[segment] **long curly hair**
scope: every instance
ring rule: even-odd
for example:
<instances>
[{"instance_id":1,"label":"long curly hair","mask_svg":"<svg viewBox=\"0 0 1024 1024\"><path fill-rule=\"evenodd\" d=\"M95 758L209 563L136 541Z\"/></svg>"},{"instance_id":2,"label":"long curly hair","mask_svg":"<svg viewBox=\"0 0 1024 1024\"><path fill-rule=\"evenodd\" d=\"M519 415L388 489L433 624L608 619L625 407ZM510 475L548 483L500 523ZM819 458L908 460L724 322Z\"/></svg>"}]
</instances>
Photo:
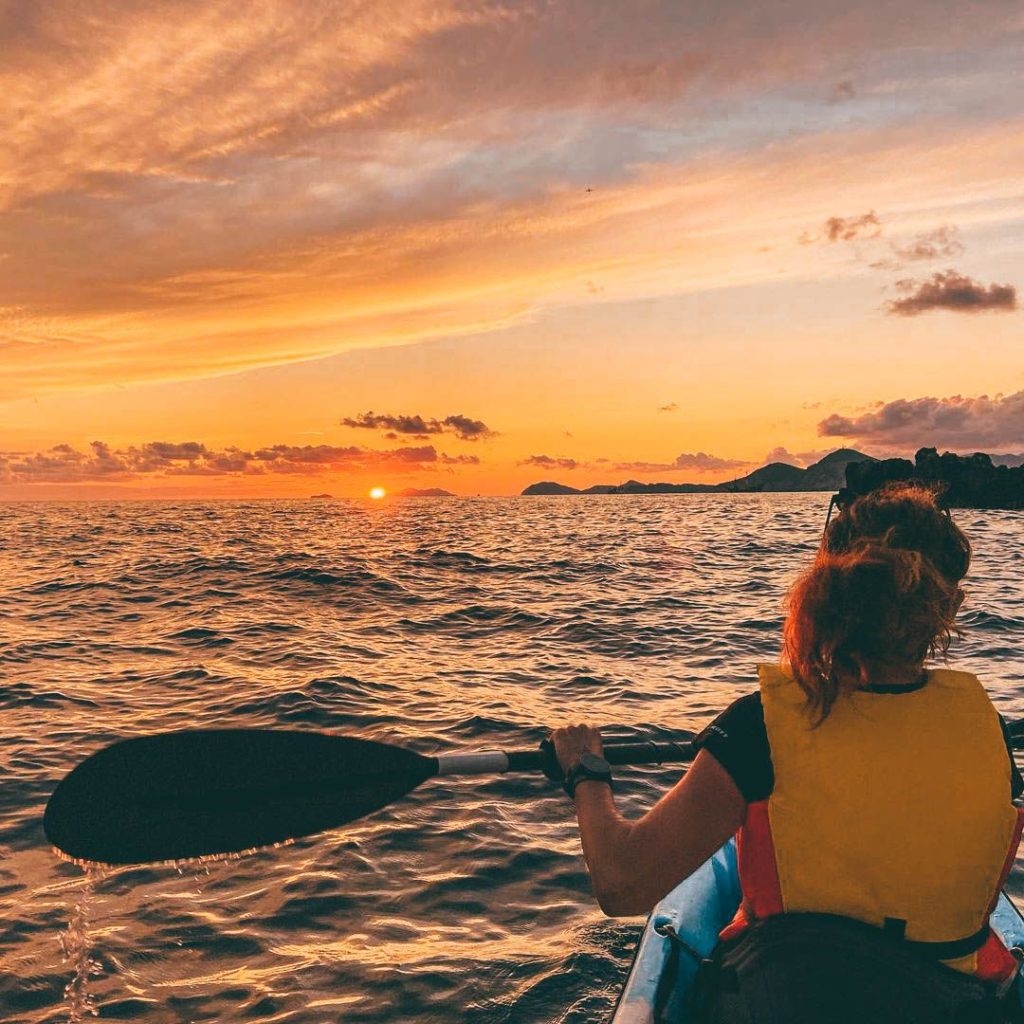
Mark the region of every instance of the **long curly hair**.
<instances>
[{"instance_id":1,"label":"long curly hair","mask_svg":"<svg viewBox=\"0 0 1024 1024\"><path fill-rule=\"evenodd\" d=\"M929 655L945 655L956 629L955 617L964 595L959 584L970 568L971 543L939 505L936 491L924 486L896 483L855 499L829 525L814 563L798 578L788 594L783 653L793 677L806 694L809 709L817 725L826 719L839 696L871 682L873 675L913 670Z\"/></svg>"}]
</instances>

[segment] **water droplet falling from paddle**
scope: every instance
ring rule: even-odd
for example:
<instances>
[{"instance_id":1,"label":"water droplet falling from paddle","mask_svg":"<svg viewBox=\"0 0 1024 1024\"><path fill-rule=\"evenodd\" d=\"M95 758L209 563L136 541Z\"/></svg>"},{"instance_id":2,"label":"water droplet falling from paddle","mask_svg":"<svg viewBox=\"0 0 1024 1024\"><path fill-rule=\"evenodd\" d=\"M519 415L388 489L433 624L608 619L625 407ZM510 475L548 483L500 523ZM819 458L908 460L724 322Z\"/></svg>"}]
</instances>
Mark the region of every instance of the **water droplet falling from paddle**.
<instances>
[{"instance_id":1,"label":"water droplet falling from paddle","mask_svg":"<svg viewBox=\"0 0 1024 1024\"><path fill-rule=\"evenodd\" d=\"M90 992L91 980L102 972L102 965L93 955L93 944L89 929L89 912L97 881L104 875L104 870L94 864L84 868L84 878L78 898L72 910L67 928L60 936L60 944L64 961L72 966L73 974L65 987L64 994L68 1009L68 1024L80 1024L88 1016L98 1016L98 1010L94 995Z\"/></svg>"}]
</instances>

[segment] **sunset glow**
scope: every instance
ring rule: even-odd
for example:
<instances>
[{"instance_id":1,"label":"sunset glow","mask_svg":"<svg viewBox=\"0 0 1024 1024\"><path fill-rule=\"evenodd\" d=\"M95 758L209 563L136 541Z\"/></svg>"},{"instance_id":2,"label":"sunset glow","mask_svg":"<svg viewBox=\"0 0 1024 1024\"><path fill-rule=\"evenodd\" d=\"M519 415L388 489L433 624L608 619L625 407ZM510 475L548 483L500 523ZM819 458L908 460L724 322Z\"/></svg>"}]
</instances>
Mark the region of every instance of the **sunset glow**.
<instances>
[{"instance_id":1,"label":"sunset glow","mask_svg":"<svg viewBox=\"0 0 1024 1024\"><path fill-rule=\"evenodd\" d=\"M1019 288L1024 278L1024 120L1017 100L1024 21L1015 6L981 0L968 19L935 18L925 0L911 0L895 21L884 4L713 5L620 5L421 2L324 7L301 0L270 0L254 8L131 2L108 11L63 1L0 13L9 41L0 80L0 119L13 126L0 157L0 498L365 495L370 484L504 495L545 478L582 486L628 480L725 481L775 459L803 465L842 445L879 455L911 453L920 445L999 452L1024 451L1024 385Z\"/></svg>"},{"instance_id":2,"label":"sunset glow","mask_svg":"<svg viewBox=\"0 0 1024 1024\"><path fill-rule=\"evenodd\" d=\"M373 487L369 492L369 497L374 500L378 500L383 499L386 495L385 488L377 486L379 487Z\"/></svg>"}]
</instances>

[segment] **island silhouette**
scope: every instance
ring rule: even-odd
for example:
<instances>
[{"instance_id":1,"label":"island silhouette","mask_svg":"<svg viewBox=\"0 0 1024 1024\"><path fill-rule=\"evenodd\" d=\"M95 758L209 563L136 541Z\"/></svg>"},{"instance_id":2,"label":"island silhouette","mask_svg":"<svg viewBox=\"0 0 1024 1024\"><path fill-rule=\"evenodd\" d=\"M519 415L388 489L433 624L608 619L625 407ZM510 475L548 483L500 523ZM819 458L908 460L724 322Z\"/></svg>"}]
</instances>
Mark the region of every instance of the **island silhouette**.
<instances>
[{"instance_id":1,"label":"island silhouette","mask_svg":"<svg viewBox=\"0 0 1024 1024\"><path fill-rule=\"evenodd\" d=\"M408 487L394 493L392 497L410 498L457 497L454 493L441 488L418 488Z\"/></svg>"},{"instance_id":2,"label":"island silhouette","mask_svg":"<svg viewBox=\"0 0 1024 1024\"><path fill-rule=\"evenodd\" d=\"M587 495L792 492L813 491L835 491L841 504L891 481L918 481L934 485L941 493L944 504L952 508L1024 509L1024 466L1020 456L977 453L964 456L948 451L939 456L936 448L920 448L913 460L896 458L880 460L854 449L842 448L833 451L814 464L803 468L780 462L770 463L742 477L716 484L652 482L644 483L633 480L617 485L595 485L582 490L553 481L538 482L524 489L522 495Z\"/></svg>"},{"instance_id":3,"label":"island silhouette","mask_svg":"<svg viewBox=\"0 0 1024 1024\"><path fill-rule=\"evenodd\" d=\"M654 482L648 483L631 480L619 485L595 485L582 490L559 483L548 481L532 484L523 490L522 495L686 493L731 493L836 490L845 484L845 471L848 464L877 460L853 449L843 448L833 451L809 467L803 468L782 462L772 462L742 477L716 484Z\"/></svg>"}]
</instances>

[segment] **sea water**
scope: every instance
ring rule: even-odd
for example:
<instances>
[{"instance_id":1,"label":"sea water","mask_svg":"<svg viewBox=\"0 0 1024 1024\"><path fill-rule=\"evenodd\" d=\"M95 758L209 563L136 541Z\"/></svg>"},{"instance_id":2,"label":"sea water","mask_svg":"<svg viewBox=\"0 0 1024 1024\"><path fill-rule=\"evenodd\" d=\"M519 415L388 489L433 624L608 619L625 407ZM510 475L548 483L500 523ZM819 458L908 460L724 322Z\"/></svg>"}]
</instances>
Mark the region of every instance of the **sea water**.
<instances>
[{"instance_id":1,"label":"sea water","mask_svg":"<svg viewBox=\"0 0 1024 1024\"><path fill-rule=\"evenodd\" d=\"M87 754L119 738L188 727L271 727L322 730L404 744L421 752L533 747L552 725L588 719L616 738L690 736L736 697L755 688L755 662L777 658L785 588L812 556L824 524L827 494L408 500L379 502L12 503L0 507L0 1015L8 1023L118 1018L150 1022L337 1021L598 1022L606 1018L628 966L641 921L605 919L590 895L570 803L558 787L537 776L434 780L408 798L344 830L213 865L129 869L91 878L50 854L41 829L43 805L59 778ZM1019 513L955 512L976 547L952 663L978 673L1007 719L1024 717L1024 600ZM619 770L616 797L624 813L638 816L679 778L681 767ZM1024 889L1019 869L1010 879L1011 894Z\"/></svg>"}]
</instances>

